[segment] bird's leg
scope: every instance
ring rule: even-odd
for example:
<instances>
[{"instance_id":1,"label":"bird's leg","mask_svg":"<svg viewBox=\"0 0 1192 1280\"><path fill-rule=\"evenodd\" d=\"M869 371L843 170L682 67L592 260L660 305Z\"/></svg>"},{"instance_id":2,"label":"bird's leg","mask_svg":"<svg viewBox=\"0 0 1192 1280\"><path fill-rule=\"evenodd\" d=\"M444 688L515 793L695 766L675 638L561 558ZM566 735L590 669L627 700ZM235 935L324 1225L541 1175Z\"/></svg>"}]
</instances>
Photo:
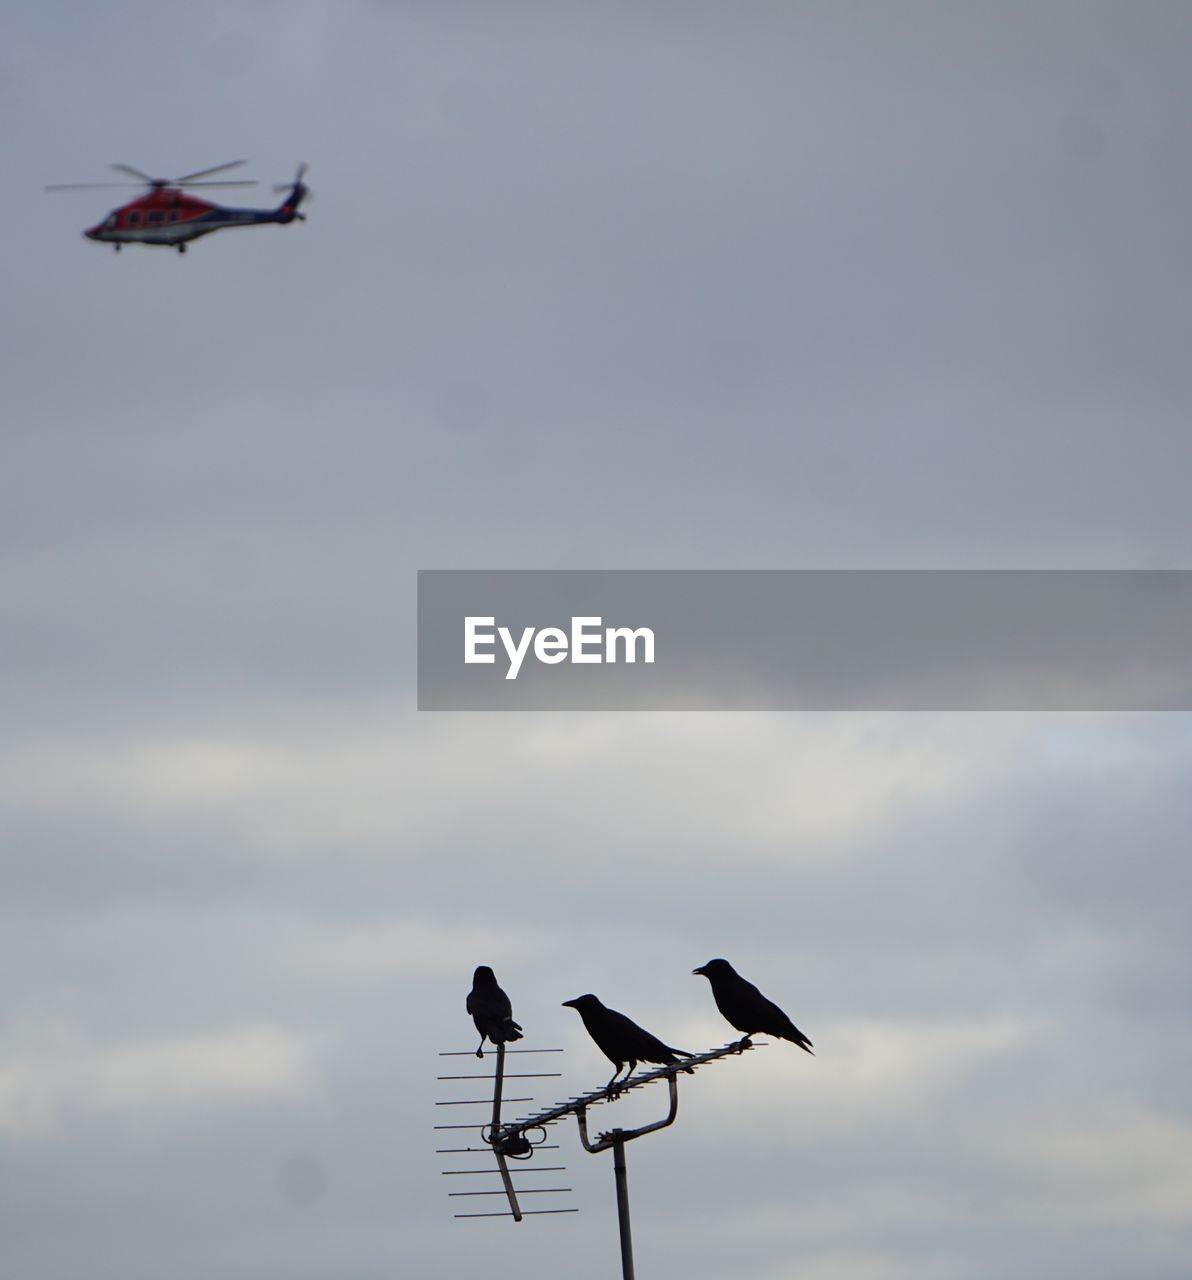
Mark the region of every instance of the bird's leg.
<instances>
[{"instance_id":1,"label":"bird's leg","mask_svg":"<svg viewBox=\"0 0 1192 1280\"><path fill-rule=\"evenodd\" d=\"M619 1083L615 1091L611 1096L616 1097L620 1095L624 1090L637 1066L636 1060L630 1060L626 1066L624 1074Z\"/></svg>"},{"instance_id":2,"label":"bird's leg","mask_svg":"<svg viewBox=\"0 0 1192 1280\"><path fill-rule=\"evenodd\" d=\"M736 1042L735 1049L736 1052L741 1052L753 1046L749 1035L745 1035L740 1041Z\"/></svg>"},{"instance_id":3,"label":"bird's leg","mask_svg":"<svg viewBox=\"0 0 1192 1280\"><path fill-rule=\"evenodd\" d=\"M483 1046L486 1038L483 1034L475 1055L479 1060L484 1058Z\"/></svg>"},{"instance_id":4,"label":"bird's leg","mask_svg":"<svg viewBox=\"0 0 1192 1280\"><path fill-rule=\"evenodd\" d=\"M607 1097L611 1100L617 1098L622 1091L622 1087L632 1069L632 1063L628 1071L625 1077L618 1084L617 1079L622 1070L623 1064L619 1064L616 1069L606 1088Z\"/></svg>"}]
</instances>

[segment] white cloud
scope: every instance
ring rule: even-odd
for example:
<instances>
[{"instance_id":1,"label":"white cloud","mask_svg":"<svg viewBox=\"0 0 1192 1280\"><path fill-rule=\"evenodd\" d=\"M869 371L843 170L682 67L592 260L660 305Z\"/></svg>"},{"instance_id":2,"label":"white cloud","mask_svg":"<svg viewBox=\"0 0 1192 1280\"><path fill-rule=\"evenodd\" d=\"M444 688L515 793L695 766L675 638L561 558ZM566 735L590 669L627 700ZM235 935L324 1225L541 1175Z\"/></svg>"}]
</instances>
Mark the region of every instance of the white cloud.
<instances>
[{"instance_id":1,"label":"white cloud","mask_svg":"<svg viewBox=\"0 0 1192 1280\"><path fill-rule=\"evenodd\" d=\"M74 1130L98 1119L115 1119L141 1133L197 1123L198 1116L213 1107L293 1103L311 1098L318 1090L318 1074L313 1041L276 1027L254 1026L205 1035L103 1042L78 1027L59 1023L16 1029L5 1036L0 1071L0 1129L9 1139L70 1141Z\"/></svg>"},{"instance_id":2,"label":"white cloud","mask_svg":"<svg viewBox=\"0 0 1192 1280\"><path fill-rule=\"evenodd\" d=\"M1007 1145L1021 1165L1048 1190L1035 1204L1023 1204L1022 1217L1041 1225L1138 1227L1186 1230L1192 1195L1192 1124L1186 1119L1154 1109L1141 1099L1122 1098L1107 1107L1103 1098L1078 1117L1040 1115Z\"/></svg>"}]
</instances>

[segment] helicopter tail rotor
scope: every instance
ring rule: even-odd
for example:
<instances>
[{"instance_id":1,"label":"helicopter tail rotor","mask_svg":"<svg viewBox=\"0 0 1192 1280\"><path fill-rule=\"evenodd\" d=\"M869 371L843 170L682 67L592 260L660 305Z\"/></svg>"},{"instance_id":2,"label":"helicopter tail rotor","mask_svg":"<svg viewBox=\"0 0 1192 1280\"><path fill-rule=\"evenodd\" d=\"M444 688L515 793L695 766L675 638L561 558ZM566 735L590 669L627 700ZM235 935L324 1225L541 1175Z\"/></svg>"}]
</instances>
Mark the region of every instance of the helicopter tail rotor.
<instances>
[{"instance_id":1,"label":"helicopter tail rotor","mask_svg":"<svg viewBox=\"0 0 1192 1280\"><path fill-rule=\"evenodd\" d=\"M275 184L274 191L289 193L276 212L282 221L305 220L305 214L299 212L299 205L312 195L303 181L308 165L304 162L299 165L292 183Z\"/></svg>"}]
</instances>

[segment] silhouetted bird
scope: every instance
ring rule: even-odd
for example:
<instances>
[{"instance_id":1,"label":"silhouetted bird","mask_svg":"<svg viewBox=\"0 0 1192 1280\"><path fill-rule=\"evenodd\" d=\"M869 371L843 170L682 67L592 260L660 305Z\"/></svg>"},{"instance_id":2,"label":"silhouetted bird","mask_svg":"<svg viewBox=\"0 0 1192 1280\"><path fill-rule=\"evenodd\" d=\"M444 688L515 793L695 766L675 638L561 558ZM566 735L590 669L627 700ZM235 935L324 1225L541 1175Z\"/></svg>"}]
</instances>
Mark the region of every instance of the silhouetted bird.
<instances>
[{"instance_id":1,"label":"silhouetted bird","mask_svg":"<svg viewBox=\"0 0 1192 1280\"><path fill-rule=\"evenodd\" d=\"M589 1034L605 1055L617 1068L607 1087L610 1093L614 1092L614 1085L622 1068L627 1063L628 1069L622 1083L629 1078L639 1061L674 1066L680 1057L691 1057L691 1053L670 1047L623 1014L608 1008L593 994L585 994L562 1003L566 1007L573 1007L579 1012ZM683 1067L690 1074L691 1067Z\"/></svg>"},{"instance_id":2,"label":"silhouetted bird","mask_svg":"<svg viewBox=\"0 0 1192 1280\"><path fill-rule=\"evenodd\" d=\"M466 1008L482 1038L475 1055L483 1059L483 1045L487 1037L495 1046L522 1038L520 1025L513 1020L511 1001L498 984L493 971L488 965L475 968L473 986L466 1000Z\"/></svg>"},{"instance_id":3,"label":"silhouetted bird","mask_svg":"<svg viewBox=\"0 0 1192 1280\"><path fill-rule=\"evenodd\" d=\"M753 1033L762 1033L791 1041L807 1052L812 1054L812 1043L780 1008L762 994L757 987L739 975L727 961L721 958L716 958L693 970L693 974L703 975L709 980L718 1009L729 1023L745 1035L740 1044L745 1045Z\"/></svg>"}]
</instances>

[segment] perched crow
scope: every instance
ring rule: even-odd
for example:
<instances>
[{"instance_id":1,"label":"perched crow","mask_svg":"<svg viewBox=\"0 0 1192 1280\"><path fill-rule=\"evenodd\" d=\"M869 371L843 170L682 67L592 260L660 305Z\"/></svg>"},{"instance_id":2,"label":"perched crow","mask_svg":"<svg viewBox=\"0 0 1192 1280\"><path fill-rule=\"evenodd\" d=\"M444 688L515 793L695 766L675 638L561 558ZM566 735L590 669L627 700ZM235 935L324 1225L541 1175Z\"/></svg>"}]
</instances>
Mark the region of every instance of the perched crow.
<instances>
[{"instance_id":1,"label":"perched crow","mask_svg":"<svg viewBox=\"0 0 1192 1280\"><path fill-rule=\"evenodd\" d=\"M670 1047L621 1013L608 1008L594 995L586 994L562 1003L566 1007L573 1007L578 1011L591 1037L606 1056L617 1068L607 1087L610 1093L615 1092L614 1083L623 1066L628 1062L628 1069L621 1083L629 1078L639 1061L667 1065L676 1065L679 1057L691 1057L691 1053ZM683 1067L686 1072L691 1073L691 1067Z\"/></svg>"},{"instance_id":2,"label":"perched crow","mask_svg":"<svg viewBox=\"0 0 1192 1280\"><path fill-rule=\"evenodd\" d=\"M752 984L738 974L725 959L716 958L693 970L694 974L703 975L709 980L718 1009L728 1022L744 1034L742 1045L748 1042L750 1035L758 1032L788 1040L812 1054L812 1043L780 1008L767 998Z\"/></svg>"},{"instance_id":3,"label":"perched crow","mask_svg":"<svg viewBox=\"0 0 1192 1280\"><path fill-rule=\"evenodd\" d=\"M493 971L489 966L477 966L474 973L473 986L466 1000L466 1011L471 1014L481 1038L476 1054L477 1058L483 1058L483 1047L486 1037L495 1045L522 1039L521 1026L513 1020L511 1001L498 984Z\"/></svg>"}]
</instances>

